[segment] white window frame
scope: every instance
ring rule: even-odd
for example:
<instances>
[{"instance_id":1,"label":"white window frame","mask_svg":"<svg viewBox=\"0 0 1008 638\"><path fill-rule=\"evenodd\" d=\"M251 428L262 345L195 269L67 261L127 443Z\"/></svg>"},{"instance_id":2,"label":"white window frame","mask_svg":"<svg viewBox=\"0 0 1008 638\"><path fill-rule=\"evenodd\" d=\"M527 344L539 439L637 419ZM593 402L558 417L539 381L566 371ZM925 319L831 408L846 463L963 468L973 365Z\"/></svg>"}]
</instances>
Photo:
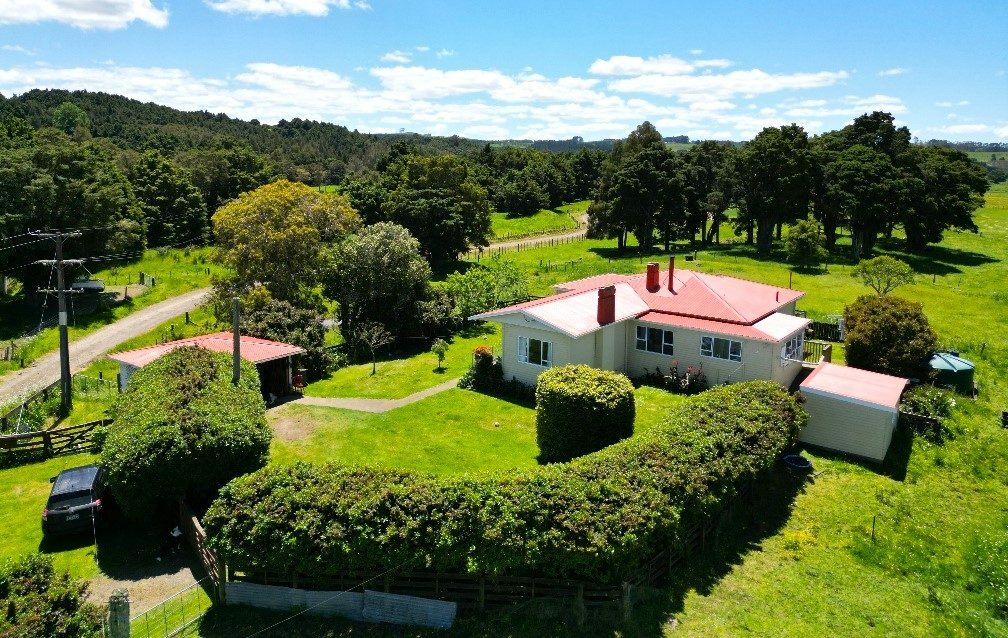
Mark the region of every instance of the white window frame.
<instances>
[{"instance_id":1,"label":"white window frame","mask_svg":"<svg viewBox=\"0 0 1008 638\"><path fill-rule=\"evenodd\" d=\"M781 361L782 367L788 366L791 362L803 360L804 354L804 331L799 331L793 335L788 340L784 341L781 350Z\"/></svg>"},{"instance_id":2,"label":"white window frame","mask_svg":"<svg viewBox=\"0 0 1008 638\"><path fill-rule=\"evenodd\" d=\"M552 342L521 335L518 335L518 343L517 360L521 363L546 368L551 367L552 359L553 346ZM530 354L533 350L534 343L538 343L539 354L539 362L531 360Z\"/></svg>"},{"instance_id":3,"label":"white window frame","mask_svg":"<svg viewBox=\"0 0 1008 638\"><path fill-rule=\"evenodd\" d=\"M702 335L700 341L700 354L705 357L722 360L740 363L743 361L742 342L737 340L711 335ZM727 357L718 356L717 350L714 346L716 340L728 343ZM737 355L732 351L737 350Z\"/></svg>"},{"instance_id":4,"label":"white window frame","mask_svg":"<svg viewBox=\"0 0 1008 638\"><path fill-rule=\"evenodd\" d=\"M670 330L642 325L637 325L635 333L635 349L639 351L669 356L674 355L674 333ZM653 350L648 347L650 341L649 337L651 333L650 331L656 331L661 333L660 350ZM641 335L643 329L643 338Z\"/></svg>"}]
</instances>

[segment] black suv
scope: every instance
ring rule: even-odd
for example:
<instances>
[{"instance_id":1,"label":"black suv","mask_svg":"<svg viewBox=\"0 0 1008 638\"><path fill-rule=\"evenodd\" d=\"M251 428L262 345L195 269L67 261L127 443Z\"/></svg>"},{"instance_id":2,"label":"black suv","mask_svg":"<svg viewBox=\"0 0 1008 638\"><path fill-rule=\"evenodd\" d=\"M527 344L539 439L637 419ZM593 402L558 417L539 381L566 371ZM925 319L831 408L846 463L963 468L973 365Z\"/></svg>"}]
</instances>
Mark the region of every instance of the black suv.
<instances>
[{"instance_id":1,"label":"black suv","mask_svg":"<svg viewBox=\"0 0 1008 638\"><path fill-rule=\"evenodd\" d=\"M42 513L42 529L44 536L76 532L95 529L100 519L102 508L102 499L106 496L100 468L94 465L90 465L63 470L58 476L51 479L53 486L45 508Z\"/></svg>"}]
</instances>

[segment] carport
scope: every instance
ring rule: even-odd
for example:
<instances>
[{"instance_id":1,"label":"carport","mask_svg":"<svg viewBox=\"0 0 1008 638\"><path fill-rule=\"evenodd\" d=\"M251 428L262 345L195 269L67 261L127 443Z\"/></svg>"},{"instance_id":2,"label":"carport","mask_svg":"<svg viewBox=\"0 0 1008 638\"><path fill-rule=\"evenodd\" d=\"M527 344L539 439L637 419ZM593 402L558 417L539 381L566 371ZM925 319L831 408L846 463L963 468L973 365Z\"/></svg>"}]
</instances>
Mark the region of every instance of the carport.
<instances>
[{"instance_id":1,"label":"carport","mask_svg":"<svg viewBox=\"0 0 1008 638\"><path fill-rule=\"evenodd\" d=\"M809 414L809 422L800 435L800 440L807 444L880 462L885 458L897 424L899 402L908 382L906 379L835 364L823 362L801 383L800 390L805 399L805 407Z\"/></svg>"}]
</instances>

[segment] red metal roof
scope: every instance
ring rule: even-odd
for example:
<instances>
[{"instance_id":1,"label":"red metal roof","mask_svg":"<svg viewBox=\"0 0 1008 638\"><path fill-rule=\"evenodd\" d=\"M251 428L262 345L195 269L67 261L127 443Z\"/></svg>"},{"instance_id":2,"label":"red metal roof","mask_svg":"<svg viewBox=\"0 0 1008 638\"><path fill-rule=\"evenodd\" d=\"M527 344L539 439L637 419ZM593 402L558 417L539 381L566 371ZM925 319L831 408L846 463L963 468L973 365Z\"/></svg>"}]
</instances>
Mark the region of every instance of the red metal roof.
<instances>
[{"instance_id":1,"label":"red metal roof","mask_svg":"<svg viewBox=\"0 0 1008 638\"><path fill-rule=\"evenodd\" d=\"M852 367L823 362L800 384L800 390L809 392L835 395L896 410L903 392L908 383L907 379L878 373Z\"/></svg>"},{"instance_id":2,"label":"red metal roof","mask_svg":"<svg viewBox=\"0 0 1008 638\"><path fill-rule=\"evenodd\" d=\"M233 344L233 334L229 332L219 332L136 349L108 355L110 359L136 367L142 367L176 348L184 346L197 346L216 352L232 352ZM305 349L290 344L241 335L240 340L240 353L243 359L256 364L304 353Z\"/></svg>"},{"instance_id":3,"label":"red metal roof","mask_svg":"<svg viewBox=\"0 0 1008 638\"><path fill-rule=\"evenodd\" d=\"M604 286L613 285L630 287L636 299L623 295L617 297L616 317L627 318L632 314L649 321L768 340L773 340L762 330L744 330L803 296L802 292L726 276L701 273L684 269L675 269L671 291L668 286L669 274L667 270L659 275L660 286L651 290L647 287L646 273L628 275L604 274L556 285L556 295L477 315L474 319L490 319L515 312L565 318L564 323L577 329L567 330L564 326L556 325L569 334L578 335L597 328L594 306L583 303L589 294Z\"/></svg>"}]
</instances>

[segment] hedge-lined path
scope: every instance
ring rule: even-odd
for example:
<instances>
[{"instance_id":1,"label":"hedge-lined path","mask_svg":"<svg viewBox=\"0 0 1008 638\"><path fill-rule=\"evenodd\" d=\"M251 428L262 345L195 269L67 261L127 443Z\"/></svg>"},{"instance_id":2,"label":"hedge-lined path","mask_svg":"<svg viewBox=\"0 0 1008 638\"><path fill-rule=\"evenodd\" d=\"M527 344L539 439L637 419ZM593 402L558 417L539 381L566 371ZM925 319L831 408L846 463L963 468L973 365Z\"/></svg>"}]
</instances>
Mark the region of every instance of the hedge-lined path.
<instances>
[{"instance_id":1,"label":"hedge-lined path","mask_svg":"<svg viewBox=\"0 0 1008 638\"><path fill-rule=\"evenodd\" d=\"M170 298L132 313L81 338L70 342L69 347L71 371L77 372L85 368L93 361L123 342L152 330L166 320L193 310L203 302L210 289L203 288ZM59 350L41 357L28 367L0 376L0 405L4 404L54 382L59 379Z\"/></svg>"},{"instance_id":2,"label":"hedge-lined path","mask_svg":"<svg viewBox=\"0 0 1008 638\"><path fill-rule=\"evenodd\" d=\"M303 396L294 400L298 403L308 405L331 407L373 413L384 413L411 404L453 388L458 384L459 379L453 379L430 388L425 389L399 399L376 399L347 397L339 398Z\"/></svg>"}]
</instances>

